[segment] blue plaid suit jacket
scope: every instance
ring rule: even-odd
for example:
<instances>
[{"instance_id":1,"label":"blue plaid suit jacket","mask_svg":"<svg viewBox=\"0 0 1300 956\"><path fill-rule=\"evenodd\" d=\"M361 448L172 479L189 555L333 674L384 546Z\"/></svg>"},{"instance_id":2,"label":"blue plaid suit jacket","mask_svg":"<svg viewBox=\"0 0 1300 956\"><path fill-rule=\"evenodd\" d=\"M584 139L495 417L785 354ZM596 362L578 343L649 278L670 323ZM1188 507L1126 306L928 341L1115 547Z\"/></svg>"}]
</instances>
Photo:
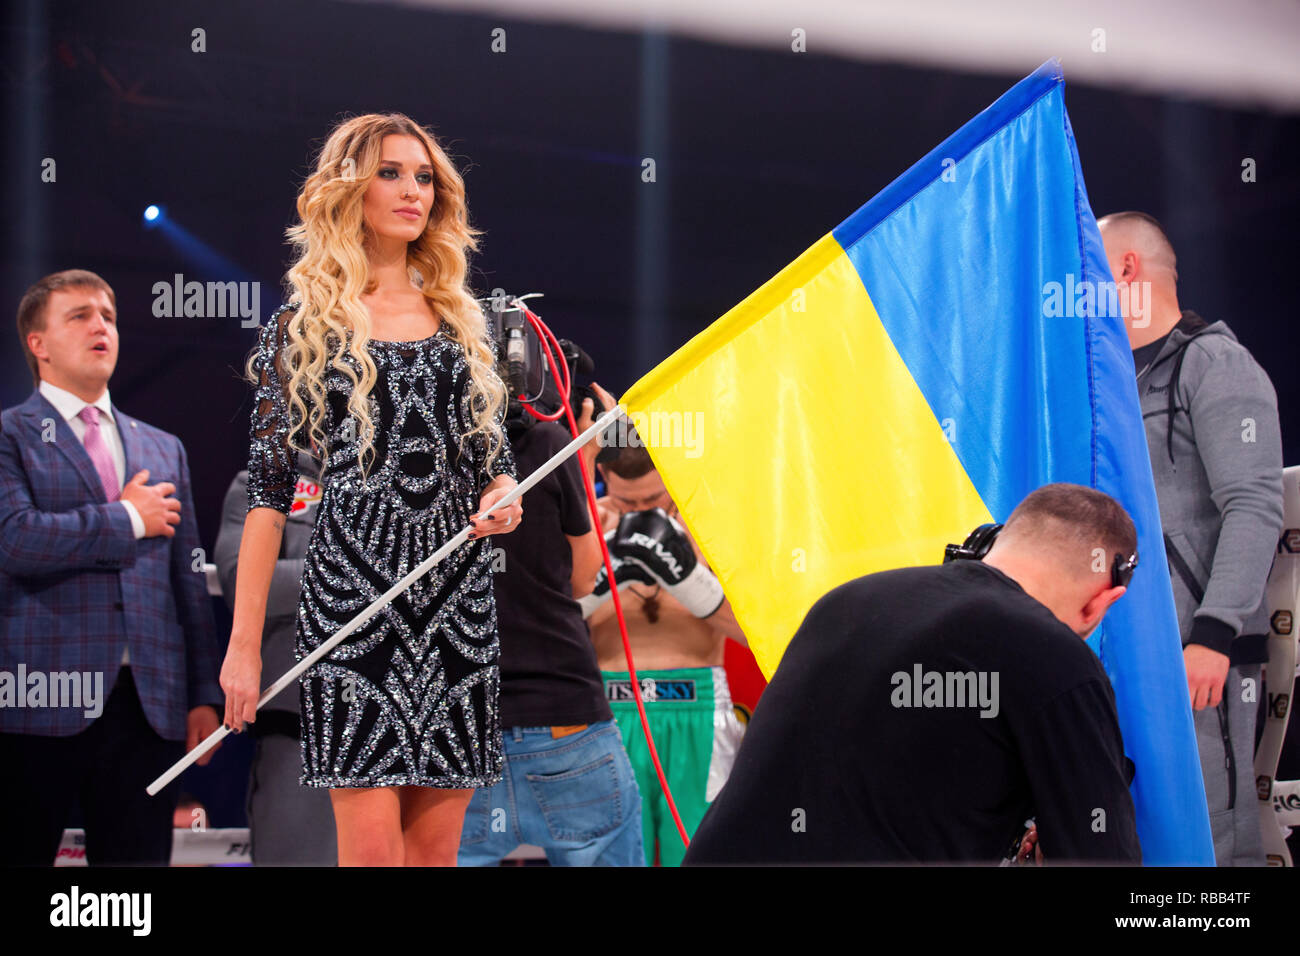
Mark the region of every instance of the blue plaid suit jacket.
<instances>
[{"instance_id":1,"label":"blue plaid suit jacket","mask_svg":"<svg viewBox=\"0 0 1300 956\"><path fill-rule=\"evenodd\" d=\"M149 484L172 481L182 514L174 537L134 537L129 514L120 503L107 501L100 479L82 442L38 389L25 402L0 414L0 669L16 675L20 663L27 672L102 672L105 700L118 673L125 643L129 641L131 670L149 723L166 740L184 740L188 709L205 703L225 708L218 678L222 651L198 550L200 545L186 453L179 439L113 408L124 450L126 479L147 468ZM28 707L0 706L0 732L63 736L83 731L92 721L81 707Z\"/></svg>"}]
</instances>

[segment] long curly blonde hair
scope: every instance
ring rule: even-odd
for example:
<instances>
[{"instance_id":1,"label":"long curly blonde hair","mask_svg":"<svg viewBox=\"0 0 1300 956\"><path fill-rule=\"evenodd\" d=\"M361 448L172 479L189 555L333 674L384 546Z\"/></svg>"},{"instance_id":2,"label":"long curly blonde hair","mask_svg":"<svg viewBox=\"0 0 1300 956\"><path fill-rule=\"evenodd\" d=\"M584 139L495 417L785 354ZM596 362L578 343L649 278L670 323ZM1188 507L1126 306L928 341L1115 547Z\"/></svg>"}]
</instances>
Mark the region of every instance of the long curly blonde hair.
<instances>
[{"instance_id":1,"label":"long curly blonde hair","mask_svg":"<svg viewBox=\"0 0 1300 956\"><path fill-rule=\"evenodd\" d=\"M433 167L434 201L424 232L407 246L408 270L442 322L443 331L463 348L471 377L466 398L473 413L473 427L457 439L463 454L465 442L480 432L487 438L486 474L500 453L505 438L495 416L506 399L506 389L495 371L483 312L467 287L468 252L477 250L480 231L469 225L463 179L431 133L402 113L362 115L344 120L331 132L297 198L298 223L285 231L297 254L287 274L289 313L283 359L289 375L286 391L290 407L290 446L304 451L294 440L306 422L309 439L328 456L324 379L325 365L342 372L353 382L347 408L358 424L358 460L364 478L368 474L367 455L373 458L375 427L370 415L369 396L377 380L377 370L365 347L370 338L369 315L359 297L376 289L365 252L364 193L379 168L385 135L412 135L424 145ZM246 364L246 376L256 385L255 353ZM345 352L361 367L361 378L343 358Z\"/></svg>"}]
</instances>

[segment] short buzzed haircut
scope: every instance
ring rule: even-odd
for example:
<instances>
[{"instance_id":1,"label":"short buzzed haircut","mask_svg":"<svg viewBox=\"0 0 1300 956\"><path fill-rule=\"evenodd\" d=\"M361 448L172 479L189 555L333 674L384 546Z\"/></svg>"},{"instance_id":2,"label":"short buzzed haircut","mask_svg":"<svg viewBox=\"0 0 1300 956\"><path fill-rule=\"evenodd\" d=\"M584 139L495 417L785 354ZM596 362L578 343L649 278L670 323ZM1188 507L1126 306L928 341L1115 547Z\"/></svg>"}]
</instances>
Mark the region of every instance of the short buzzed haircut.
<instances>
[{"instance_id":1,"label":"short buzzed haircut","mask_svg":"<svg viewBox=\"0 0 1300 956\"><path fill-rule=\"evenodd\" d=\"M1160 259L1166 260L1176 283L1177 279L1177 257L1173 246L1162 224L1154 217L1147 213L1133 210L1127 210L1104 215L1099 221L1118 226L1135 226L1148 245Z\"/></svg>"},{"instance_id":2,"label":"short buzzed haircut","mask_svg":"<svg viewBox=\"0 0 1300 956\"><path fill-rule=\"evenodd\" d=\"M1029 537L1064 538L1063 544L1075 543L1086 552L1099 545L1107 551L1107 568L1116 553L1129 557L1137 551L1137 536L1133 521L1120 503L1107 494L1085 486L1067 483L1053 483L1041 487L1029 494L1014 510L1005 524L1006 532L1018 535L1023 532Z\"/></svg>"}]
</instances>

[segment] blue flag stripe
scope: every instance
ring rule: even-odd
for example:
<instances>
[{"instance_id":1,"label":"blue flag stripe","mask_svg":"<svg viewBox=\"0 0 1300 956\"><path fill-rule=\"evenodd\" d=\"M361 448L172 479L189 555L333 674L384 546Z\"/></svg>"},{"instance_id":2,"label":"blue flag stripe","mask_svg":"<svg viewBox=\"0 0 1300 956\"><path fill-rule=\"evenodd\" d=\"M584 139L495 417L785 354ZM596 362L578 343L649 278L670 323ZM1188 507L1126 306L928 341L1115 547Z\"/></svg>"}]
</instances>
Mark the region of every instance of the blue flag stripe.
<instances>
[{"instance_id":1,"label":"blue flag stripe","mask_svg":"<svg viewBox=\"0 0 1300 956\"><path fill-rule=\"evenodd\" d=\"M1085 323L1074 317L1044 319L1042 290L1046 282L1079 276L1079 240L1073 209L1073 175L1060 131L1058 86L951 166L954 181L934 180L847 249L889 334L941 424L945 424L956 453L994 518L1001 522L1028 492L1054 479L1092 486L1092 425L1085 351ZM1024 215L1022 183L1033 183L1041 196L1063 197L1052 216ZM953 223L969 224L957 235Z\"/></svg>"},{"instance_id":2,"label":"blue flag stripe","mask_svg":"<svg viewBox=\"0 0 1300 956\"><path fill-rule=\"evenodd\" d=\"M1098 487L1122 502L1138 525L1141 567L1128 594L1108 614L1105 625L1090 641L1111 677L1126 747L1139 770L1132 789L1147 864L1213 864L1213 851L1157 509L1127 341L1122 325L1096 284L1110 279L1067 119L1060 66L1050 61L998 100L839 226L834 233L856 268L891 338L991 514L1002 521L1025 495L1046 482L1067 481Z\"/></svg>"},{"instance_id":3,"label":"blue flag stripe","mask_svg":"<svg viewBox=\"0 0 1300 956\"><path fill-rule=\"evenodd\" d=\"M1130 347L1120 318L1099 298L1096 318L1089 322L1089 358L1093 381L1095 487L1119 499L1137 525L1142 575L1135 574L1129 593L1114 606L1092 641L1111 679L1130 757L1143 770L1134 778L1133 791L1146 862L1152 865L1214 865L1215 858L1206 800L1156 498ZM1111 281L1102 241L1090 206L1068 115L1061 111L1074 173L1084 278Z\"/></svg>"}]
</instances>

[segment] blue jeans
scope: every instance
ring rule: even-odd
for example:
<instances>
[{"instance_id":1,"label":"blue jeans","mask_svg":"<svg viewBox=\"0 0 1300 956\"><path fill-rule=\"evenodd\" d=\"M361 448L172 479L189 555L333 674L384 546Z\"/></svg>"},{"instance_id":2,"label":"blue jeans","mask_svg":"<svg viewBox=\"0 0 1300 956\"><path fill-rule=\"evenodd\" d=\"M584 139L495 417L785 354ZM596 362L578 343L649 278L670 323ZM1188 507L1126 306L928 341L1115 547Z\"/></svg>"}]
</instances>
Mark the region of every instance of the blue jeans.
<instances>
[{"instance_id":1,"label":"blue jeans","mask_svg":"<svg viewBox=\"0 0 1300 956\"><path fill-rule=\"evenodd\" d=\"M603 721L573 735L554 739L549 727L503 727L503 739L506 762L502 780L492 788L476 790L466 812L458 861L460 866L495 865L522 843L543 847L550 864L558 866L644 866L640 795L617 725L612 721Z\"/></svg>"}]
</instances>

